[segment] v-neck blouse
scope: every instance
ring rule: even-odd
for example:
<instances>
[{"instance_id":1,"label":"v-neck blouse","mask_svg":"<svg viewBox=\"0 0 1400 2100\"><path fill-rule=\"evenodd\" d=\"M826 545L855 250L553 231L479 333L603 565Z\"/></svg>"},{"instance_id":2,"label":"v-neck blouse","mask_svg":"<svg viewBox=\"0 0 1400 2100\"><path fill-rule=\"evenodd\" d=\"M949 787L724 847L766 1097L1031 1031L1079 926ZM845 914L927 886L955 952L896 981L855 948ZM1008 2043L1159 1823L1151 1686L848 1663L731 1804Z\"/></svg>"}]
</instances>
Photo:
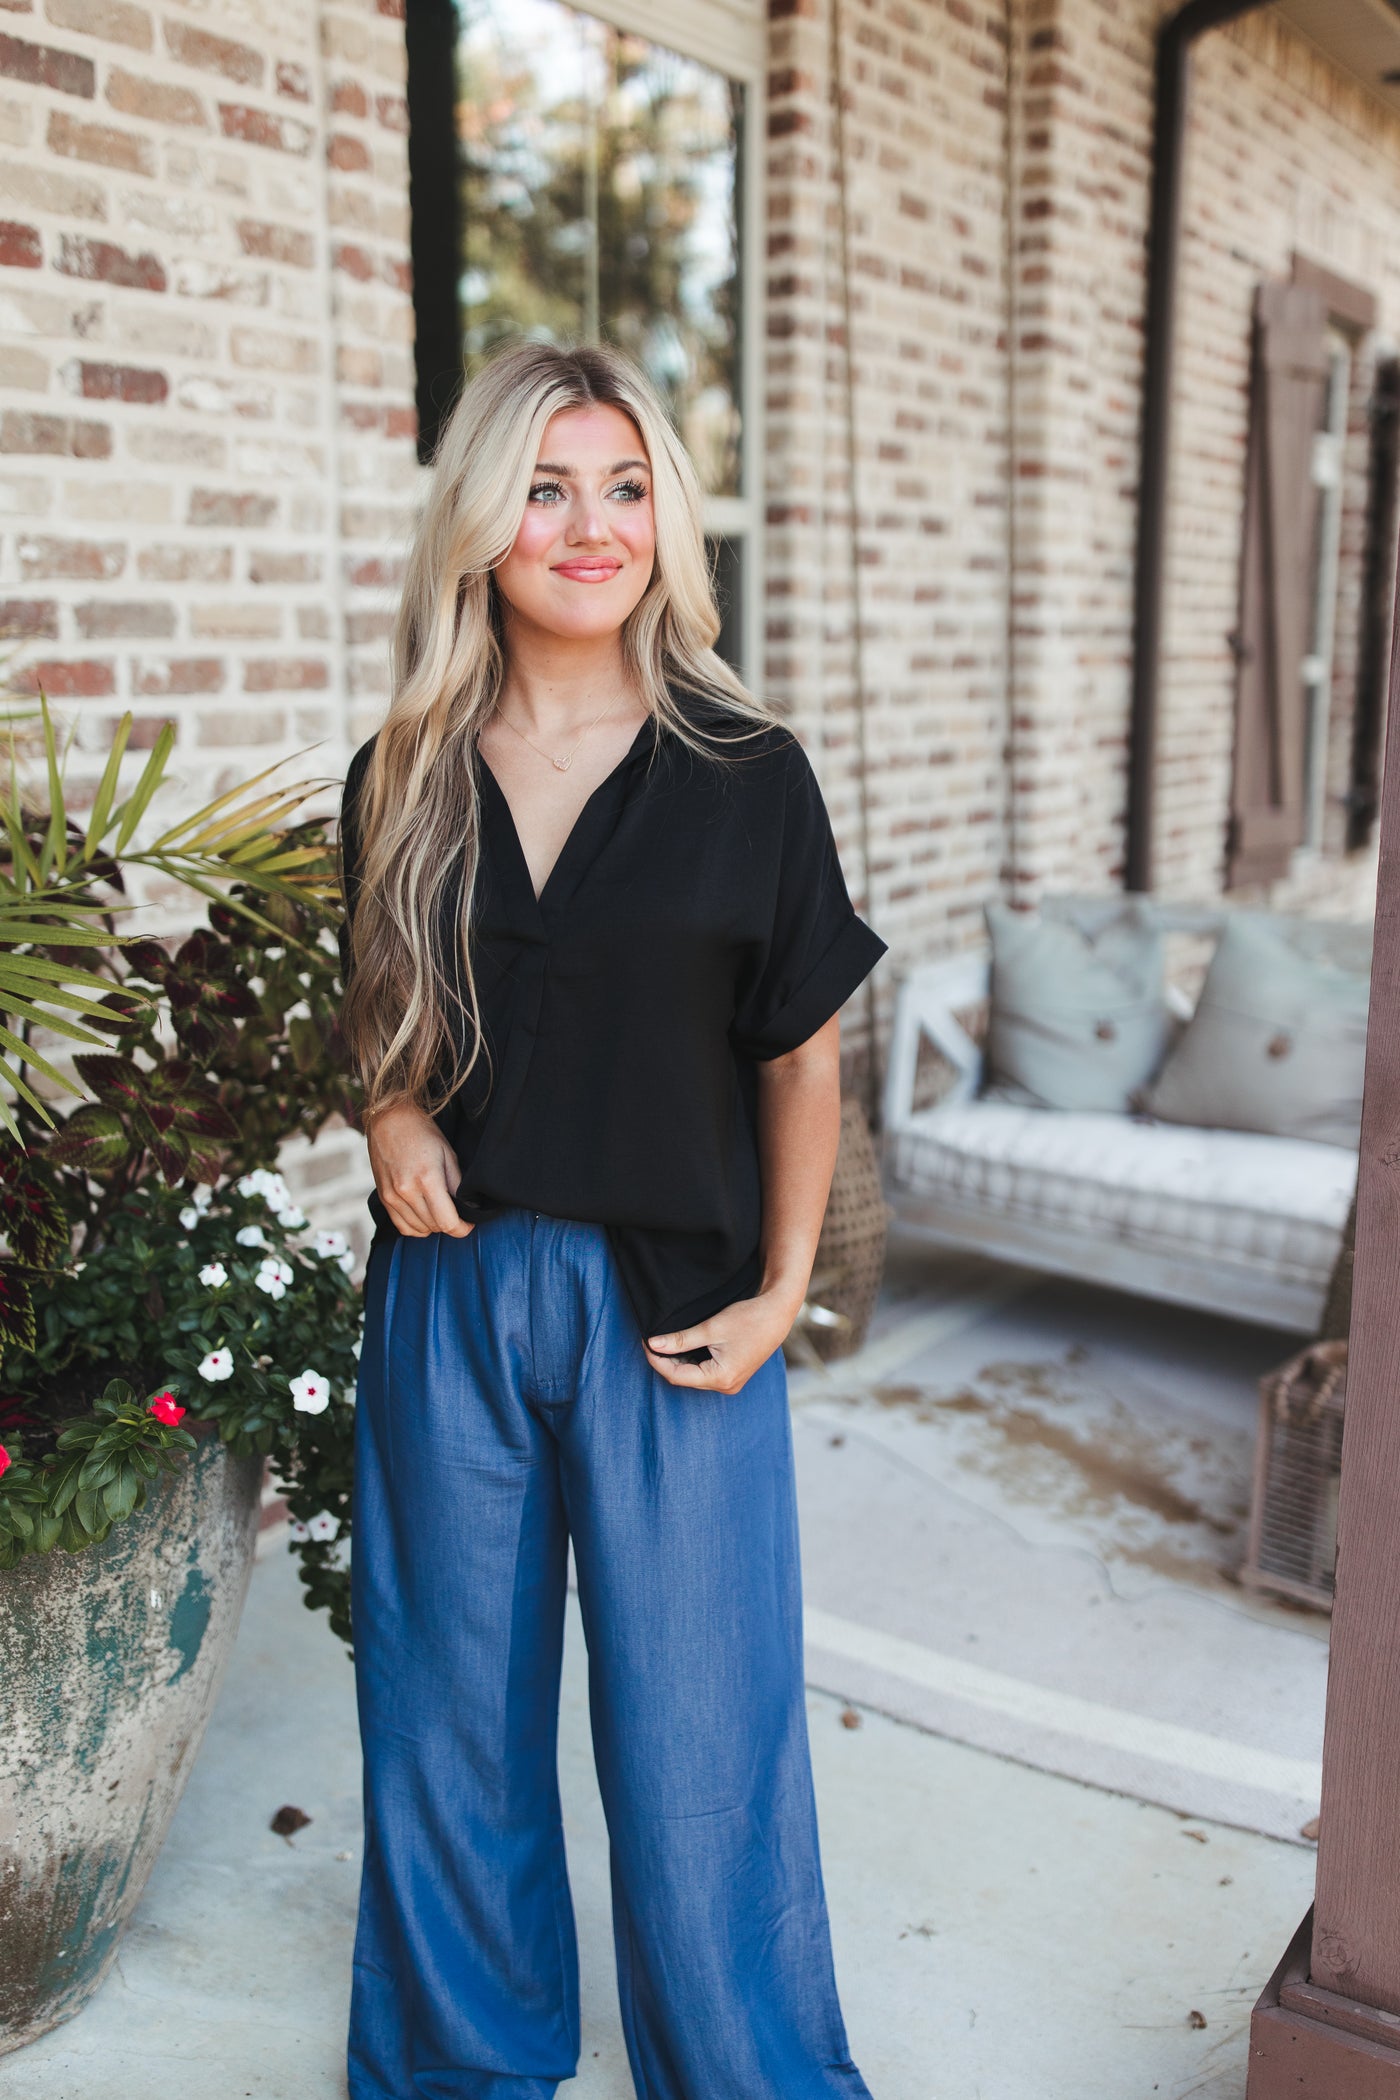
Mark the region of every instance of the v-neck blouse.
<instances>
[{"instance_id":1,"label":"v-neck blouse","mask_svg":"<svg viewBox=\"0 0 1400 2100\"><path fill-rule=\"evenodd\" d=\"M487 764L478 758L481 834L471 950L486 1052L435 1119L462 1166L456 1209L473 1222L508 1206L604 1225L643 1336L694 1324L757 1289L761 1276L757 1066L802 1044L844 1005L886 948L852 909L820 790L802 745L783 727L768 728L712 758L648 719L627 754L587 799L537 898L507 799ZM343 975L350 967L348 928L360 881L356 808L374 739L350 764L342 805L341 845L348 922L342 932ZM461 899L460 870L447 892L440 938L449 972ZM724 735L740 725L689 705L691 721ZM378 1241L398 1236L377 1194L369 1198Z\"/></svg>"}]
</instances>

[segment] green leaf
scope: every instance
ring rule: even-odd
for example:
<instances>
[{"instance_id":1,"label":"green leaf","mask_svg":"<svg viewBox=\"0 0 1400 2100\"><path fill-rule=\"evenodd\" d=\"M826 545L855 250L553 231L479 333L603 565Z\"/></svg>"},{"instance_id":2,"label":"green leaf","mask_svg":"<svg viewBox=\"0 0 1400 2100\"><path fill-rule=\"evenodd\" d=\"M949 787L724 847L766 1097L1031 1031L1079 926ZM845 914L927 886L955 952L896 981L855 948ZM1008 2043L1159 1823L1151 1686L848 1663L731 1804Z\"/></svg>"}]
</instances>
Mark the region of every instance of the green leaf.
<instances>
[{"instance_id":1,"label":"green leaf","mask_svg":"<svg viewBox=\"0 0 1400 2100\"><path fill-rule=\"evenodd\" d=\"M85 1105L78 1108L45 1144L43 1156L50 1163L98 1175L114 1170L131 1155L132 1143L122 1119L112 1110L94 1105Z\"/></svg>"},{"instance_id":2,"label":"green leaf","mask_svg":"<svg viewBox=\"0 0 1400 2100\"><path fill-rule=\"evenodd\" d=\"M167 721L160 731L144 768L131 795L117 813L117 834L112 846L113 853L118 856L125 852L142 817L162 782L168 760L176 739L176 724Z\"/></svg>"},{"instance_id":3,"label":"green leaf","mask_svg":"<svg viewBox=\"0 0 1400 2100\"><path fill-rule=\"evenodd\" d=\"M121 763L133 725L133 713L128 709L117 726L105 768L94 799L84 843L84 858L91 860L105 831L112 809L119 780Z\"/></svg>"},{"instance_id":4,"label":"green leaf","mask_svg":"<svg viewBox=\"0 0 1400 2100\"><path fill-rule=\"evenodd\" d=\"M13 1263L0 1261L0 1341L23 1350L34 1350L36 1341L33 1299L28 1285Z\"/></svg>"}]
</instances>

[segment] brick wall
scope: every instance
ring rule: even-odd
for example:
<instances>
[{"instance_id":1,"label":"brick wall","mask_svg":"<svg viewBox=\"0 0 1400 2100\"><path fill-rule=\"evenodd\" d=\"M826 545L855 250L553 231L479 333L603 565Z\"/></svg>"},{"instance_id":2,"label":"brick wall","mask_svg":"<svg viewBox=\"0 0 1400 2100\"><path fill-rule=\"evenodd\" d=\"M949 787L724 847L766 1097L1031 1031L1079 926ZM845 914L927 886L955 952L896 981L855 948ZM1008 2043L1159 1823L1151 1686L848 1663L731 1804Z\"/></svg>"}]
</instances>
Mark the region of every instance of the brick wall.
<instances>
[{"instance_id":1,"label":"brick wall","mask_svg":"<svg viewBox=\"0 0 1400 2100\"><path fill-rule=\"evenodd\" d=\"M767 369L768 692L789 707L822 775L853 890L902 961L972 938L982 900L999 890L1006 847L1007 464L1006 245L1004 212L1006 42L1002 12L953 0L843 0L844 123L858 497L856 523L873 847L867 897L855 803L856 744L850 491L846 463L846 355L829 15L812 0L773 0L768 126ZM849 1034L857 1050L863 1037L859 1010ZM884 971L880 995L887 1006L894 980Z\"/></svg>"},{"instance_id":2,"label":"brick wall","mask_svg":"<svg viewBox=\"0 0 1400 2100\"><path fill-rule=\"evenodd\" d=\"M1117 887L1123 874L1154 58L1163 0L1011 0L1009 7L842 0L861 561L874 835L870 906L900 965L976 937L987 896ZM1261 276L1288 276L1295 248L1358 276L1381 295L1382 331L1395 335L1400 213L1393 190L1400 120L1285 25L1259 16L1197 44L1189 149L1161 721L1159 883L1176 894L1215 894L1222 882L1233 728L1233 656L1242 523L1250 303ZM840 288L828 5L773 0L768 163L769 681L819 752L854 888L864 885L853 806L854 748ZM1340 854L1364 559L1365 413L1372 340L1357 355L1347 456L1326 850L1273 892L1275 903L1365 913L1374 887L1373 857Z\"/></svg>"},{"instance_id":3,"label":"brick wall","mask_svg":"<svg viewBox=\"0 0 1400 2100\"><path fill-rule=\"evenodd\" d=\"M299 771L336 776L381 702L386 682L383 641L415 477L403 46L399 6L363 0L244 0L151 7L115 0L0 0L0 633L21 644L13 683L45 690L77 731L74 795L79 806L121 711L134 709L140 748L166 718L179 725L173 769L184 795L201 799L310 744ZM324 1213L360 1171L349 1136L318 1148Z\"/></svg>"},{"instance_id":4,"label":"brick wall","mask_svg":"<svg viewBox=\"0 0 1400 2100\"><path fill-rule=\"evenodd\" d=\"M1248 408L1250 318L1255 287L1263 278L1287 278L1296 252L1359 283L1378 296L1380 337L1400 335L1400 119L1281 21L1264 14L1204 39L1197 58L1189 138L1159 793L1161 883L1178 894L1208 893L1219 885L1230 777L1234 664L1227 639L1237 623L1239 546ZM1374 854L1342 855L1344 820L1340 797L1348 784L1363 574L1367 485L1366 401L1377 336L1357 345L1344 465L1342 540L1323 855L1272 891L1275 903L1365 914L1374 898Z\"/></svg>"}]
</instances>

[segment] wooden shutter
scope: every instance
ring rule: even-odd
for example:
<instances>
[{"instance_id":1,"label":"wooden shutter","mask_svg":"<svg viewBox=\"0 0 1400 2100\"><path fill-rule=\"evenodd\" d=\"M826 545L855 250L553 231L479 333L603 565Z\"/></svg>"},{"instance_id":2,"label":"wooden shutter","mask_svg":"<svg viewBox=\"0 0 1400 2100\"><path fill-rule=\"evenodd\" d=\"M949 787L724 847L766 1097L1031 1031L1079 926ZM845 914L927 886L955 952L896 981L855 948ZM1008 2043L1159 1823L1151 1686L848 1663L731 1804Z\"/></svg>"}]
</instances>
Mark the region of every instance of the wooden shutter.
<instances>
[{"instance_id":1,"label":"wooden shutter","mask_svg":"<svg viewBox=\"0 0 1400 2100\"><path fill-rule=\"evenodd\" d=\"M1312 629L1314 541L1318 503L1313 477L1313 445L1322 415L1327 372L1326 308L1322 293L1307 284L1263 284L1256 296L1239 629L1235 641L1238 668L1232 805L1227 866L1227 887L1266 882L1283 874L1305 833L1306 694L1302 672Z\"/></svg>"}]
</instances>

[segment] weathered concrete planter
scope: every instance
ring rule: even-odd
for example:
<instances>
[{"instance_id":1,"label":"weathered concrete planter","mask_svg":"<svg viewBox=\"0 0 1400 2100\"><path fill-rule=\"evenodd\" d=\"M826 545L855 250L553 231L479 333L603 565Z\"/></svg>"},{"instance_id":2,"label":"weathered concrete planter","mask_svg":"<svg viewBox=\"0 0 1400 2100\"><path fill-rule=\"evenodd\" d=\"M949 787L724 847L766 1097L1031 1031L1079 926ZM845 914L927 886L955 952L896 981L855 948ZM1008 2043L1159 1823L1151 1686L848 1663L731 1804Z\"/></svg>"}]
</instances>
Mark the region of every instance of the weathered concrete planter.
<instances>
[{"instance_id":1,"label":"weathered concrete planter","mask_svg":"<svg viewBox=\"0 0 1400 2100\"><path fill-rule=\"evenodd\" d=\"M150 1486L146 1507L83 1553L31 1556L0 1578L0 2052L14 2049L75 2013L102 1981L154 1862L199 1747L236 1634L256 1543L261 1458L232 1458L214 1434L199 1430L200 1446L178 1473Z\"/></svg>"}]
</instances>

